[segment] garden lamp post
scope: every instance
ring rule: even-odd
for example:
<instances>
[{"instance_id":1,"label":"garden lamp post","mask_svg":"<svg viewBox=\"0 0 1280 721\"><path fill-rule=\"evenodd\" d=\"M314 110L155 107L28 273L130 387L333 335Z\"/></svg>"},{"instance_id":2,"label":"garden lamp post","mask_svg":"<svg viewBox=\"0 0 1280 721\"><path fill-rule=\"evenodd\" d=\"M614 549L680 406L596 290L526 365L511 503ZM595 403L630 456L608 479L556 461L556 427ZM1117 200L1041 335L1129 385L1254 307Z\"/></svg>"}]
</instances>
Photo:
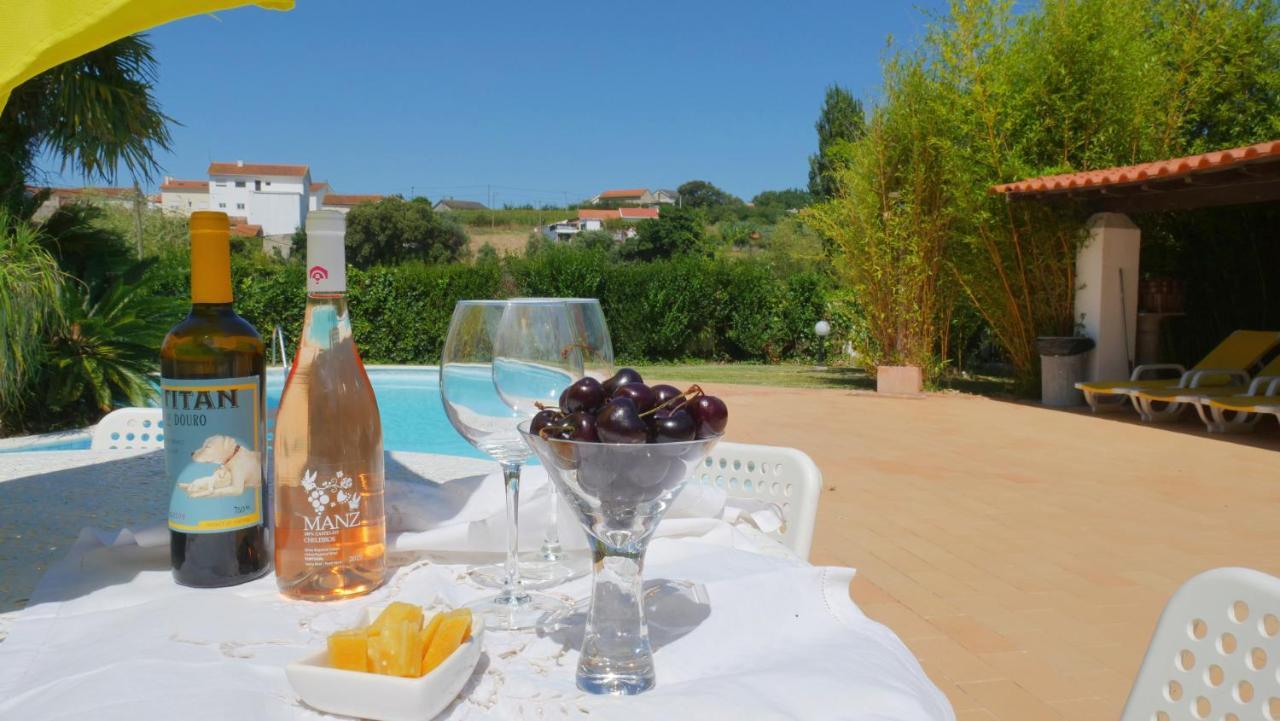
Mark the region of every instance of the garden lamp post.
<instances>
[{"instance_id":1,"label":"garden lamp post","mask_svg":"<svg viewBox=\"0 0 1280 721\"><path fill-rule=\"evenodd\" d=\"M814 327L814 331L820 340L818 355L818 369L825 369L826 339L831 330L830 324L825 320L819 320Z\"/></svg>"}]
</instances>

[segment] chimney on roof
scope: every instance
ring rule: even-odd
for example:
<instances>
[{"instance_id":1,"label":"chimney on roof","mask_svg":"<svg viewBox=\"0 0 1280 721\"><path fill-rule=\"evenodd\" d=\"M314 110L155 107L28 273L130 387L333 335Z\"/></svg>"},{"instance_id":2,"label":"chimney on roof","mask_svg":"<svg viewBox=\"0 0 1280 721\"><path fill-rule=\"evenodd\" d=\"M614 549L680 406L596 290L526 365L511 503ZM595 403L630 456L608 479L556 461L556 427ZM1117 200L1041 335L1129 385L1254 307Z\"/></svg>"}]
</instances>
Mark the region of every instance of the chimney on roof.
<instances>
[{"instance_id":1,"label":"chimney on roof","mask_svg":"<svg viewBox=\"0 0 1280 721\"><path fill-rule=\"evenodd\" d=\"M168 175L164 176L163 183L166 184L170 183L173 179L172 176L166 176Z\"/></svg>"},{"instance_id":2,"label":"chimney on roof","mask_svg":"<svg viewBox=\"0 0 1280 721\"><path fill-rule=\"evenodd\" d=\"M239 167L243 167L244 163L243 160L237 160L236 162L236 166Z\"/></svg>"}]
</instances>

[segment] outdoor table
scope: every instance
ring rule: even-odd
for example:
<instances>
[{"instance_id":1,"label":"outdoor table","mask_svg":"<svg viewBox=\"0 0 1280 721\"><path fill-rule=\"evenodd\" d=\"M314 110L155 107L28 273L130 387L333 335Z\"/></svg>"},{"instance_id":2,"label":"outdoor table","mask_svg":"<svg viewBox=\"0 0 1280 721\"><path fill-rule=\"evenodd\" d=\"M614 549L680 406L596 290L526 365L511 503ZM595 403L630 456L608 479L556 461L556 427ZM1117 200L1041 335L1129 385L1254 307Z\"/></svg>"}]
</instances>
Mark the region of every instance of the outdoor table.
<instances>
[{"instance_id":1,"label":"outdoor table","mask_svg":"<svg viewBox=\"0 0 1280 721\"><path fill-rule=\"evenodd\" d=\"M365 597L327 604L289 601L277 593L273 576L225 589L188 589L173 583L168 566L167 535L161 526L138 533L85 531L42 577L25 608L13 616L0 647L0 719L303 719L329 717L302 704L285 678L284 665L323 648L328 633L360 624L367 608L401 600L427 606L457 606L491 592L467 582L466 564L501 547L487 514L500 515L501 491L491 461L393 452L387 456L389 513L407 514L388 526L414 529L389 534L389 576L386 585ZM441 718L711 718L886 719L943 721L955 717L948 703L893 631L865 617L847 596L853 569L812 567L758 531L713 517L666 519L649 551L645 572L646 606L658 677L657 688L639 696L621 698L586 695L573 685L589 578L581 577L547 591L575 605L568 621L548 633L486 631L484 654L470 682ZM57 510L73 508L105 521L124 511L105 501L121 493L134 501L168 499L161 453L67 451L0 455L0 510L11 515L13 501L35 494L30 485L59 483ZM24 508L29 528L66 529L49 508ZM546 497L544 474L541 488L527 482L531 505ZM467 522L420 516L442 507Z\"/></svg>"}]
</instances>

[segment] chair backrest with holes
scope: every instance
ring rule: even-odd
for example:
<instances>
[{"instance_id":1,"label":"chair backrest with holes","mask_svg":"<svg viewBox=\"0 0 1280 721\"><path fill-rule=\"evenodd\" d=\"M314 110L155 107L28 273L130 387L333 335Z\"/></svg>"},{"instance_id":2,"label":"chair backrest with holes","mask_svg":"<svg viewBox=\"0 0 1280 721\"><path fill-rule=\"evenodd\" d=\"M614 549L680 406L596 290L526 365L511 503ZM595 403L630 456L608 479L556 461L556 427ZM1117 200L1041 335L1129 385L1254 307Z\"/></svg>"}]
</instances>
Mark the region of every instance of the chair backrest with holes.
<instances>
[{"instance_id":1,"label":"chair backrest with holes","mask_svg":"<svg viewBox=\"0 0 1280 721\"><path fill-rule=\"evenodd\" d=\"M1163 612L1125 706L1122 721L1172 721L1212 719L1216 721L1280 721L1280 578L1245 568L1219 568L1197 575L1185 583L1172 597Z\"/></svg>"},{"instance_id":2,"label":"chair backrest with holes","mask_svg":"<svg viewBox=\"0 0 1280 721\"><path fill-rule=\"evenodd\" d=\"M732 498L750 499L775 503L782 509L784 523L778 539L801 558L807 559L811 547L818 502L822 484L822 474L814 462L805 454L797 449L759 445L721 442L695 472L695 481L721 488Z\"/></svg>"},{"instance_id":3,"label":"chair backrest with holes","mask_svg":"<svg viewBox=\"0 0 1280 721\"><path fill-rule=\"evenodd\" d=\"M161 408L125 408L113 411L103 418L94 429L91 442L91 449L97 450L116 449L163 449L164 432Z\"/></svg>"}]
</instances>

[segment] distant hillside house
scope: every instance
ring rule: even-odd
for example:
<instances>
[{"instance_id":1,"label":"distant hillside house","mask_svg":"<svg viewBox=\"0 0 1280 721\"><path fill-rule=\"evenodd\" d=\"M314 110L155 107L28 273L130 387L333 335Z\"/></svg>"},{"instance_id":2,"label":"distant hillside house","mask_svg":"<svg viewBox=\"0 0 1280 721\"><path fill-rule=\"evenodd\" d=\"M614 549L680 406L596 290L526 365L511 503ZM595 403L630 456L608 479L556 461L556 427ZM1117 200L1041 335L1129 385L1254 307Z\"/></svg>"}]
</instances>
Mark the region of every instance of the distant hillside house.
<instances>
[{"instance_id":1,"label":"distant hillside house","mask_svg":"<svg viewBox=\"0 0 1280 721\"><path fill-rule=\"evenodd\" d=\"M543 235L549 239L563 241L567 241L580 232L603 229L603 221L596 218L580 218L576 220L562 220L548 225L543 228Z\"/></svg>"},{"instance_id":2,"label":"distant hillside house","mask_svg":"<svg viewBox=\"0 0 1280 721\"><path fill-rule=\"evenodd\" d=\"M209 210L210 197L209 180L181 180L166 176L160 187L160 207L166 212L188 216L193 212Z\"/></svg>"},{"instance_id":3,"label":"distant hillside house","mask_svg":"<svg viewBox=\"0 0 1280 721\"><path fill-rule=\"evenodd\" d=\"M624 207L613 209L579 209L578 214L579 221L587 219L602 221L614 220L635 221L655 219L659 217L660 208L645 208Z\"/></svg>"},{"instance_id":4,"label":"distant hillside house","mask_svg":"<svg viewBox=\"0 0 1280 721\"><path fill-rule=\"evenodd\" d=\"M653 194L648 189L616 189L603 191L598 195L591 199L591 203L597 205L604 203L628 205L649 205L656 202Z\"/></svg>"},{"instance_id":5,"label":"distant hillside house","mask_svg":"<svg viewBox=\"0 0 1280 721\"><path fill-rule=\"evenodd\" d=\"M311 183L309 190L308 209L312 211L323 208L325 198L328 193L332 192L332 188L325 182Z\"/></svg>"},{"instance_id":6,"label":"distant hillside house","mask_svg":"<svg viewBox=\"0 0 1280 721\"><path fill-rule=\"evenodd\" d=\"M354 207L363 203L375 203L380 201L386 196L373 194L334 194L330 193L325 196L323 209L338 210L345 213L350 211Z\"/></svg>"},{"instance_id":7,"label":"distant hillside house","mask_svg":"<svg viewBox=\"0 0 1280 721\"><path fill-rule=\"evenodd\" d=\"M34 218L39 221L48 218L57 208L74 203L82 203L133 209L139 193L133 188L102 187L64 188L42 188L30 186L25 189L30 196L49 189L50 195L34 213Z\"/></svg>"},{"instance_id":8,"label":"distant hillside house","mask_svg":"<svg viewBox=\"0 0 1280 721\"><path fill-rule=\"evenodd\" d=\"M487 210L488 208L482 203L476 201L462 200L449 198L438 201L432 208L438 212L445 212L457 210Z\"/></svg>"},{"instance_id":9,"label":"distant hillside house","mask_svg":"<svg viewBox=\"0 0 1280 721\"><path fill-rule=\"evenodd\" d=\"M309 209L311 180L308 165L254 164L237 160L233 163L213 162L208 169L210 184L210 210L225 212L230 216L242 216L247 218L248 224L261 226L262 233L267 236L290 235L300 228L304 228L306 213Z\"/></svg>"},{"instance_id":10,"label":"distant hillside house","mask_svg":"<svg viewBox=\"0 0 1280 721\"><path fill-rule=\"evenodd\" d=\"M679 203L679 192L667 189L658 189L653 192L654 202L658 204L665 204L674 205Z\"/></svg>"}]
</instances>

